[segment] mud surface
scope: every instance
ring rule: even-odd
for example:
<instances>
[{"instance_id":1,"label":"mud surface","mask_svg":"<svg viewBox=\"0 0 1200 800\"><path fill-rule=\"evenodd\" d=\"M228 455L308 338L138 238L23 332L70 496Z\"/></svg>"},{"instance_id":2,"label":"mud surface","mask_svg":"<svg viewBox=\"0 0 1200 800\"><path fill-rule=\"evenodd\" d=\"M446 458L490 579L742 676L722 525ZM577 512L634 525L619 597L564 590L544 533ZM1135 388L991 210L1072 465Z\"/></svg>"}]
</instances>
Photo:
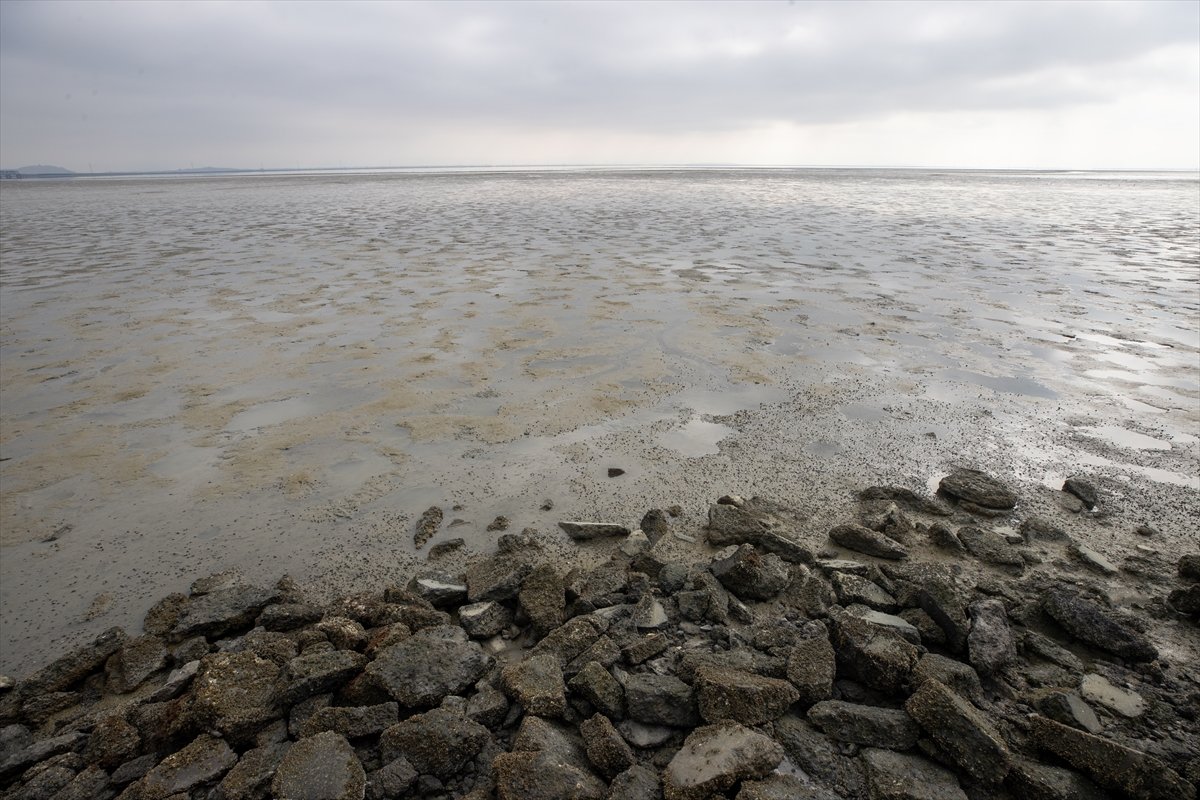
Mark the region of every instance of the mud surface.
<instances>
[{"instance_id":1,"label":"mud surface","mask_svg":"<svg viewBox=\"0 0 1200 800\"><path fill-rule=\"evenodd\" d=\"M340 176L4 183L2 192L0 326L0 671L19 675L113 624L135 630L151 602L202 574L233 566L264 584L287 572L335 591L374 588L411 571L428 547L461 536L472 550L491 550L495 515L550 533L558 519L612 519L633 527L649 507L679 504L698 523L712 497L730 491L797 501L814 544L850 513L853 489L878 482L926 487L960 464L1014 476L1025 513L1047 515L1114 562L1148 545L1172 561L1195 545L1200 507L1200 287L1197 256L1200 210L1196 179L820 171L784 172ZM1080 515L1062 508L1062 478L1086 473L1103 493L1100 513ZM431 504L446 508L446 522L421 552L413 549L413 524ZM1160 531L1148 541L1132 532L1145 522ZM587 557L563 537L563 555Z\"/></svg>"}]
</instances>

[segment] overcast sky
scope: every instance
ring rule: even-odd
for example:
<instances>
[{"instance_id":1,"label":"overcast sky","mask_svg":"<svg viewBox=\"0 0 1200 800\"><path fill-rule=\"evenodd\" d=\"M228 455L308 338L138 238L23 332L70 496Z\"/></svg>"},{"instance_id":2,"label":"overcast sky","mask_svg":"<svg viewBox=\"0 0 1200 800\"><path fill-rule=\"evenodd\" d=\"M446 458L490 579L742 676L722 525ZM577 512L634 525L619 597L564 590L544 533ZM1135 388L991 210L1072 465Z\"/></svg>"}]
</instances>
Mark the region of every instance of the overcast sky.
<instances>
[{"instance_id":1,"label":"overcast sky","mask_svg":"<svg viewBox=\"0 0 1200 800\"><path fill-rule=\"evenodd\" d=\"M286 167L479 164L643 164L714 163L822 165L895 165L1015 168L1196 168L1200 159L1200 2L748 3L294 3L4 2L0 2L0 164L8 168L37 163L99 171L215 166Z\"/></svg>"}]
</instances>

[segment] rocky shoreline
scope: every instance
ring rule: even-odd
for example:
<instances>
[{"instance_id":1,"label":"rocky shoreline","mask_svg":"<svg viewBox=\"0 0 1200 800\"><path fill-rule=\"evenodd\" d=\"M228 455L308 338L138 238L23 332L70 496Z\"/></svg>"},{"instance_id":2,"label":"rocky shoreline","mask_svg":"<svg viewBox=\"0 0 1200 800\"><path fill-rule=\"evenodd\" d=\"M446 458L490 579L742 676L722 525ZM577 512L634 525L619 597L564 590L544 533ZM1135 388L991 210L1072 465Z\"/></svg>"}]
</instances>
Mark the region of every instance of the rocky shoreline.
<instances>
[{"instance_id":1,"label":"rocky shoreline","mask_svg":"<svg viewBox=\"0 0 1200 800\"><path fill-rule=\"evenodd\" d=\"M499 534L495 553L472 560L456 575L430 567L404 585L323 603L287 577L271 588L253 587L232 572L211 576L153 606L136 638L116 627L20 681L0 682L0 789L6 799L220 800L345 798L667 800L1054 798L1195 798L1200 772L1200 553L1170 562L1154 549L1152 527L1129 532L1148 541L1118 565L1042 517L1022 517L1017 495L990 475L961 469L943 480L937 497L882 485L859 492L859 518L834 527L816 550L797 536L794 511L773 501L726 496L710 508L704 529L689 529L669 512L651 509L637 526L563 521L561 532L608 557L592 569L566 569L547 536L534 531ZM1104 503L1087 480L1072 479L1063 491L1084 515ZM698 563L679 558L674 544L697 541L712 546ZM443 517L440 508L421 517L415 537L428 539ZM1155 599L1131 603L1131 586Z\"/></svg>"}]
</instances>

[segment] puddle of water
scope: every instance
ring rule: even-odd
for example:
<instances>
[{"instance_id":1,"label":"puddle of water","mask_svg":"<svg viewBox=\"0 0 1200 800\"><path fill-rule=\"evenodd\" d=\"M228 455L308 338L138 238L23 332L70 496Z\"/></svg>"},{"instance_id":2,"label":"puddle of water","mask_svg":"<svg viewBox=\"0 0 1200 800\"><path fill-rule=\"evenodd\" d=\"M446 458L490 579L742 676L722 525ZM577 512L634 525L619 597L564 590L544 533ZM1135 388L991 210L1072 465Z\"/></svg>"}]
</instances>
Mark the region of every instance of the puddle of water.
<instances>
[{"instance_id":1,"label":"puddle of water","mask_svg":"<svg viewBox=\"0 0 1200 800\"><path fill-rule=\"evenodd\" d=\"M1115 461L1088 453L1079 453L1075 457L1080 463L1091 466L1110 467L1139 474L1153 481L1180 486L1200 491L1200 476L1183 474L1159 468L1147 467Z\"/></svg>"},{"instance_id":2,"label":"puddle of water","mask_svg":"<svg viewBox=\"0 0 1200 800\"><path fill-rule=\"evenodd\" d=\"M735 432L727 426L708 422L694 417L681 428L661 433L656 440L663 446L676 451L689 458L719 453L718 442Z\"/></svg>"},{"instance_id":3,"label":"puddle of water","mask_svg":"<svg viewBox=\"0 0 1200 800\"><path fill-rule=\"evenodd\" d=\"M671 397L668 402L678 407L692 409L696 414L719 416L732 414L742 410L755 408L762 404L777 403L787 399L788 394L784 389L762 385L755 385L740 389L725 391L699 390L687 390Z\"/></svg>"},{"instance_id":4,"label":"puddle of water","mask_svg":"<svg viewBox=\"0 0 1200 800\"><path fill-rule=\"evenodd\" d=\"M1118 426L1101 426L1082 430L1088 435L1100 438L1122 447L1144 450L1171 450L1171 443L1122 428Z\"/></svg>"},{"instance_id":5,"label":"puddle of water","mask_svg":"<svg viewBox=\"0 0 1200 800\"><path fill-rule=\"evenodd\" d=\"M231 419L226 428L227 431L245 433L260 428L278 424L314 413L316 406L309 399L302 397L295 397L282 400L269 401L255 405L237 414Z\"/></svg>"},{"instance_id":6,"label":"puddle of water","mask_svg":"<svg viewBox=\"0 0 1200 800\"><path fill-rule=\"evenodd\" d=\"M1016 376L1002 377L986 375L962 369L951 369L942 372L940 376L989 388L998 392L1021 395L1048 398L1057 398L1057 393L1045 386L1030 379Z\"/></svg>"},{"instance_id":7,"label":"puddle of water","mask_svg":"<svg viewBox=\"0 0 1200 800\"><path fill-rule=\"evenodd\" d=\"M838 407L839 412L849 420L855 421L876 422L882 421L888 418L888 414L884 410L874 406L862 403L848 403Z\"/></svg>"}]
</instances>

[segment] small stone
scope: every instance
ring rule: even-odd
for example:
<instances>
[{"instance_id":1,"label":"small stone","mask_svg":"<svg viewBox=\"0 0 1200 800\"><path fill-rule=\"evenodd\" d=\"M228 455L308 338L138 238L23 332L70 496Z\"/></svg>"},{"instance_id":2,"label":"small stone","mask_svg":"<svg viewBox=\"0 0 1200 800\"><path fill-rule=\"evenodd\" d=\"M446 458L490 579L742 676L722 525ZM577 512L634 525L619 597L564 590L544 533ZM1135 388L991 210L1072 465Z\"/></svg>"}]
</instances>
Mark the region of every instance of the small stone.
<instances>
[{"instance_id":1,"label":"small stone","mask_svg":"<svg viewBox=\"0 0 1200 800\"><path fill-rule=\"evenodd\" d=\"M300 603L284 603L267 606L258 617L256 624L270 631L291 631L320 621L324 613L316 607Z\"/></svg>"},{"instance_id":2,"label":"small stone","mask_svg":"<svg viewBox=\"0 0 1200 800\"><path fill-rule=\"evenodd\" d=\"M606 785L585 766L571 763L564 763L551 752L503 752L492 761L498 800L603 800L606 794Z\"/></svg>"},{"instance_id":3,"label":"small stone","mask_svg":"<svg viewBox=\"0 0 1200 800\"><path fill-rule=\"evenodd\" d=\"M958 529L958 537L968 552L983 562L1002 567L1019 574L1025 569L1025 562L1019 549L1010 543L1000 534L990 530L986 530L976 527L969 526Z\"/></svg>"},{"instance_id":4,"label":"small stone","mask_svg":"<svg viewBox=\"0 0 1200 800\"><path fill-rule=\"evenodd\" d=\"M607 800L662 800L662 792L657 771L648 767L640 765L635 765L615 777L610 785Z\"/></svg>"},{"instance_id":5,"label":"small stone","mask_svg":"<svg viewBox=\"0 0 1200 800\"><path fill-rule=\"evenodd\" d=\"M865 578L845 573L835 572L831 577L832 584L839 601L843 606L849 606L855 604L861 604L882 612L892 612L897 611L899 607L895 598L875 583Z\"/></svg>"},{"instance_id":6,"label":"small stone","mask_svg":"<svg viewBox=\"0 0 1200 800\"><path fill-rule=\"evenodd\" d=\"M664 536L669 532L669 524L667 516L662 510L655 508L650 510L643 516L639 527L652 545L656 544Z\"/></svg>"},{"instance_id":7,"label":"small stone","mask_svg":"<svg viewBox=\"0 0 1200 800\"><path fill-rule=\"evenodd\" d=\"M1068 552L1090 569L1099 573L1110 576L1118 574L1119 570L1114 564L1094 549L1085 545L1075 542L1070 547Z\"/></svg>"},{"instance_id":8,"label":"small stone","mask_svg":"<svg viewBox=\"0 0 1200 800\"><path fill-rule=\"evenodd\" d=\"M397 758L374 772L370 773L366 776L366 797L372 800L388 800L392 798L407 797L409 789L417 782L418 773L405 758Z\"/></svg>"},{"instance_id":9,"label":"small stone","mask_svg":"<svg viewBox=\"0 0 1200 800\"><path fill-rule=\"evenodd\" d=\"M573 541L590 541L598 538L613 537L624 537L629 535L630 529L622 525L614 523L597 523L577 521L560 521L558 525Z\"/></svg>"},{"instance_id":10,"label":"small stone","mask_svg":"<svg viewBox=\"0 0 1200 800\"><path fill-rule=\"evenodd\" d=\"M285 704L293 704L313 695L335 691L359 673L368 662L368 657L351 651L333 650L328 652L306 653L290 660L281 676L282 686L280 697Z\"/></svg>"},{"instance_id":11,"label":"small stone","mask_svg":"<svg viewBox=\"0 0 1200 800\"><path fill-rule=\"evenodd\" d=\"M121 628L113 627L103 632L91 642L57 659L31 675L22 682L18 691L26 697L34 695L64 691L104 665L107 660L127 642L128 637Z\"/></svg>"},{"instance_id":12,"label":"small stone","mask_svg":"<svg viewBox=\"0 0 1200 800\"><path fill-rule=\"evenodd\" d=\"M1014 637L1008 623L1006 610L1003 604L994 597L974 602L969 608L972 624L967 639L970 662L980 675L989 676L1016 660L1017 656Z\"/></svg>"},{"instance_id":13,"label":"small stone","mask_svg":"<svg viewBox=\"0 0 1200 800\"><path fill-rule=\"evenodd\" d=\"M1078 695L1073 692L1053 690L1044 694L1037 699L1036 706L1046 716L1058 722L1095 734L1100 733L1103 729L1099 719L1091 707Z\"/></svg>"},{"instance_id":14,"label":"small stone","mask_svg":"<svg viewBox=\"0 0 1200 800\"><path fill-rule=\"evenodd\" d=\"M1068 534L1049 520L1042 517L1035 516L1027 519L1020 525L1020 532L1025 538L1027 542L1046 541L1065 541L1069 539Z\"/></svg>"},{"instance_id":15,"label":"small stone","mask_svg":"<svg viewBox=\"0 0 1200 800\"><path fill-rule=\"evenodd\" d=\"M431 506L423 512L416 524L414 534L414 542L417 549L421 548L436 534L444 519L444 512L436 506Z\"/></svg>"},{"instance_id":16,"label":"small stone","mask_svg":"<svg viewBox=\"0 0 1200 800\"><path fill-rule=\"evenodd\" d=\"M610 779L634 765L636 760L629 746L620 735L606 716L598 713L580 723L580 732L583 738L588 758L601 774Z\"/></svg>"},{"instance_id":17,"label":"small stone","mask_svg":"<svg viewBox=\"0 0 1200 800\"><path fill-rule=\"evenodd\" d=\"M835 527L829 533L829 537L836 543L846 548L869 555L881 558L898 560L908 558L908 549L886 536L882 534L859 525L849 524Z\"/></svg>"},{"instance_id":18,"label":"small stone","mask_svg":"<svg viewBox=\"0 0 1200 800\"><path fill-rule=\"evenodd\" d=\"M534 639L539 640L552 630L560 626L564 620L566 604L565 586L562 578L554 567L548 563L543 563L531 571L522 582L518 597L520 608L530 620Z\"/></svg>"},{"instance_id":19,"label":"small stone","mask_svg":"<svg viewBox=\"0 0 1200 800\"><path fill-rule=\"evenodd\" d=\"M907 641L915 645L921 645L923 632L903 617L877 611L864 605L856 605L846 607L849 613L871 624L880 626L898 634ZM908 609L909 612L924 613L917 609ZM932 627L937 627L934 622Z\"/></svg>"},{"instance_id":20,"label":"small stone","mask_svg":"<svg viewBox=\"0 0 1200 800\"><path fill-rule=\"evenodd\" d=\"M830 609L830 618L833 624L833 638L839 671L887 694L897 694L902 690L920 655L918 648L891 631L864 621L835 606Z\"/></svg>"},{"instance_id":21,"label":"small stone","mask_svg":"<svg viewBox=\"0 0 1200 800\"><path fill-rule=\"evenodd\" d=\"M299 731L300 738L305 738L324 731L333 731L349 739L353 739L378 734L398 722L398 703L388 702L369 706L327 707L318 709L301 724Z\"/></svg>"},{"instance_id":22,"label":"small stone","mask_svg":"<svg viewBox=\"0 0 1200 800\"><path fill-rule=\"evenodd\" d=\"M437 560L448 556L465 548L465 539L461 537L456 537L434 545L430 549L427 556L429 560Z\"/></svg>"},{"instance_id":23,"label":"small stone","mask_svg":"<svg viewBox=\"0 0 1200 800\"><path fill-rule=\"evenodd\" d=\"M504 668L501 674L505 690L511 698L520 703L528 713L540 716L561 717L566 710L565 686L560 662L551 654L532 655L522 661Z\"/></svg>"},{"instance_id":24,"label":"small stone","mask_svg":"<svg viewBox=\"0 0 1200 800\"><path fill-rule=\"evenodd\" d=\"M743 544L729 557L714 562L711 566L711 571L725 588L740 598L754 600L768 600L779 594L787 585L790 579L788 568L784 561L774 554L757 552L753 545Z\"/></svg>"},{"instance_id":25,"label":"small stone","mask_svg":"<svg viewBox=\"0 0 1200 800\"><path fill-rule=\"evenodd\" d=\"M243 754L236 765L227 773L211 796L216 800L254 800L265 796L279 763L290 747L290 743L265 746L252 749Z\"/></svg>"},{"instance_id":26,"label":"small stone","mask_svg":"<svg viewBox=\"0 0 1200 800\"><path fill-rule=\"evenodd\" d=\"M711 723L723 720L732 720L748 725L760 725L781 716L800 698L800 692L788 681L765 677L739 670L716 667L703 667L696 670L694 685L696 689L699 711L704 720Z\"/></svg>"},{"instance_id":27,"label":"small stone","mask_svg":"<svg viewBox=\"0 0 1200 800\"><path fill-rule=\"evenodd\" d=\"M1160 535L1160 533L1157 528L1149 524L1140 524L1134 531L1139 535L1145 537L1154 537Z\"/></svg>"},{"instance_id":28,"label":"small stone","mask_svg":"<svg viewBox=\"0 0 1200 800\"><path fill-rule=\"evenodd\" d=\"M136 756L141 744L141 737L136 728L121 716L113 715L102 718L93 729L83 754L86 761L110 770Z\"/></svg>"},{"instance_id":29,"label":"small stone","mask_svg":"<svg viewBox=\"0 0 1200 800\"><path fill-rule=\"evenodd\" d=\"M625 474L625 470L621 468L613 467L609 467L607 470L607 476L610 478L618 477Z\"/></svg>"},{"instance_id":30,"label":"small stone","mask_svg":"<svg viewBox=\"0 0 1200 800\"><path fill-rule=\"evenodd\" d=\"M503 531L508 529L510 525L510 520L501 514L500 516L495 517L493 521L487 525L486 529L488 532Z\"/></svg>"},{"instance_id":31,"label":"small stone","mask_svg":"<svg viewBox=\"0 0 1200 800\"><path fill-rule=\"evenodd\" d=\"M594 661L589 661L570 681L568 685L573 692L577 693L589 702L599 711L612 719L621 719L625 716L624 707L624 692L620 684L609 671Z\"/></svg>"},{"instance_id":32,"label":"small stone","mask_svg":"<svg viewBox=\"0 0 1200 800\"><path fill-rule=\"evenodd\" d=\"M1092 481L1080 476L1066 479L1061 490L1076 496L1090 511L1098 506L1098 492Z\"/></svg>"},{"instance_id":33,"label":"small stone","mask_svg":"<svg viewBox=\"0 0 1200 800\"><path fill-rule=\"evenodd\" d=\"M486 601L460 607L458 611L460 625L472 639L487 639L500 634L513 622L512 612L504 606L494 601Z\"/></svg>"},{"instance_id":34,"label":"small stone","mask_svg":"<svg viewBox=\"0 0 1200 800\"><path fill-rule=\"evenodd\" d=\"M931 679L936 680L969 700L979 697L981 693L980 675L969 665L935 653L925 653L920 658L912 673L911 684L915 690L924 682Z\"/></svg>"},{"instance_id":35,"label":"small stone","mask_svg":"<svg viewBox=\"0 0 1200 800\"><path fill-rule=\"evenodd\" d=\"M435 607L442 608L457 606L467 599L468 590L466 584L445 576L438 575L413 578L408 585L409 590Z\"/></svg>"},{"instance_id":36,"label":"small stone","mask_svg":"<svg viewBox=\"0 0 1200 800\"><path fill-rule=\"evenodd\" d=\"M674 676L643 673L628 676L624 685L627 714L631 719L649 724L688 728L696 726L700 721L692 688Z\"/></svg>"},{"instance_id":37,"label":"small stone","mask_svg":"<svg viewBox=\"0 0 1200 800\"><path fill-rule=\"evenodd\" d=\"M278 705L277 684L280 669L274 662L260 658L252 652L213 654L202 659L192 692L192 710L198 722L239 744L251 737L266 723L278 718L282 713Z\"/></svg>"},{"instance_id":38,"label":"small stone","mask_svg":"<svg viewBox=\"0 0 1200 800\"><path fill-rule=\"evenodd\" d=\"M165 797L177 793L187 793L195 787L217 780L235 765L239 757L223 740L202 734L181 750L165 758L139 781L138 785L142 796L155 797Z\"/></svg>"}]
</instances>

